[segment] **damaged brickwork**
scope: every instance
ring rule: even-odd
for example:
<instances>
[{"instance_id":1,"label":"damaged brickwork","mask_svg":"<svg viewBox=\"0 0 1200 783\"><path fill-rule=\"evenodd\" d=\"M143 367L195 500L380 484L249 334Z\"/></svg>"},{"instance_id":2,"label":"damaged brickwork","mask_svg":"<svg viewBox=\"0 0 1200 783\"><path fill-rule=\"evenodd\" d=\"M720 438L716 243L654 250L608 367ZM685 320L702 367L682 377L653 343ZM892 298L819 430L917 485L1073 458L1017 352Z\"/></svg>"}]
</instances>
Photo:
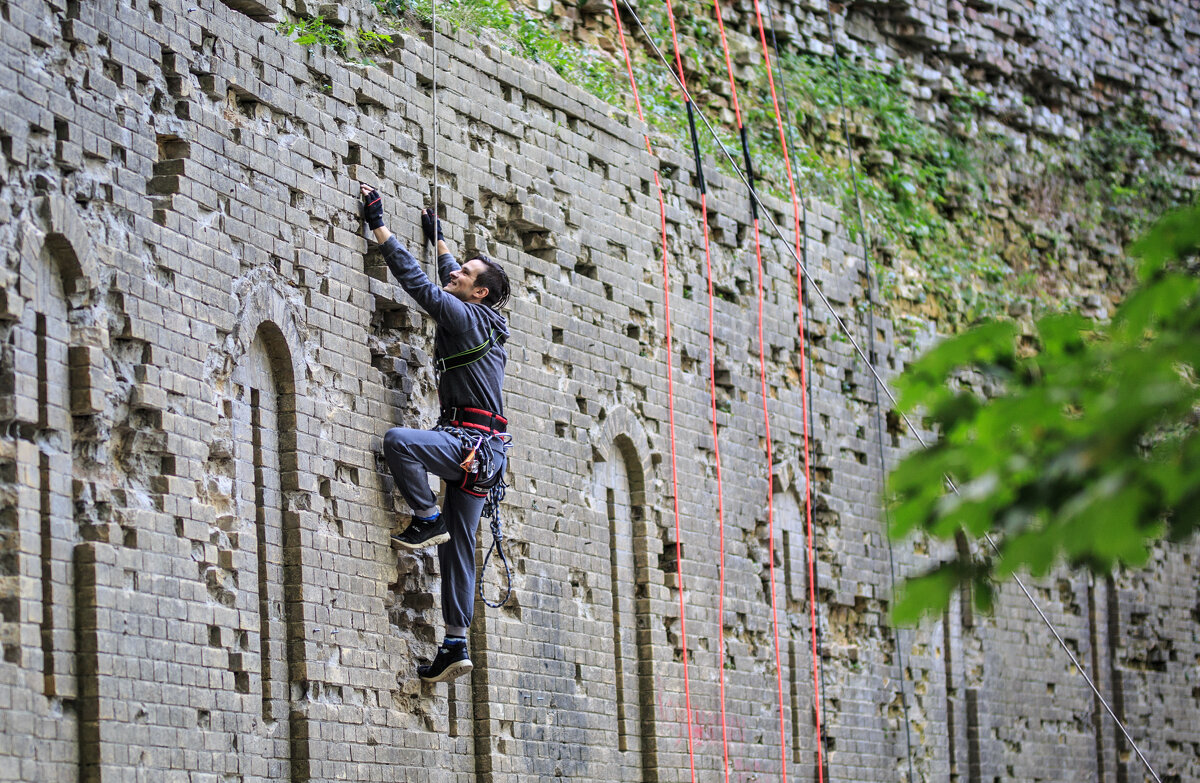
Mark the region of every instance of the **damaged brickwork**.
<instances>
[{"instance_id":1,"label":"damaged brickwork","mask_svg":"<svg viewBox=\"0 0 1200 783\"><path fill-rule=\"evenodd\" d=\"M432 332L364 241L355 198L360 179L381 187L393 229L415 249L432 171L431 48L422 34L396 36L394 52L370 68L291 43L273 25L291 11L273 0L0 1L0 244L4 249L0 311L0 780L379 781L688 780L689 762L673 500L679 503L696 778L720 781L724 729L734 781L774 778L817 779L811 670L795 278L788 237L765 245L765 333L774 468L767 474L757 367L756 282L745 192L737 181L709 173L726 573L724 615L719 617L714 447L709 420L706 279L690 156L668 148L651 160L629 118L486 42L440 38L438 170L447 237L456 248L485 250L507 267L514 283L507 404L516 435L505 512L514 596L502 610L478 605L470 639L476 671L450 686L422 686L413 674L440 636L436 557L394 555L387 536L403 520L379 451L387 427L433 422ZM900 631L887 624L892 554L880 523L879 436L889 463L913 443L876 413L871 377L821 304L811 301L813 491L827 780L1143 780L1143 769L1022 595L1005 587L994 616L976 616L959 596L942 618ZM1035 596L1167 781L1200 778L1197 544L1161 548L1147 570L1100 579L1066 572L1034 584ZM804 224L811 275L860 342L868 344L864 255L835 206L810 202ZM665 357L656 168L666 186L674 356ZM875 319L876 365L889 377L907 361L889 321ZM675 372L679 483L671 488L666 360ZM781 742L768 556L774 551L785 735ZM938 553L917 540L894 547L898 575L923 567ZM765 210L782 227L792 224L786 204L769 199ZM774 542L768 538L767 481L774 482ZM495 599L503 575L489 567L484 590ZM1189 102L1195 85L1160 91ZM725 727L717 688L725 673Z\"/></svg>"}]
</instances>

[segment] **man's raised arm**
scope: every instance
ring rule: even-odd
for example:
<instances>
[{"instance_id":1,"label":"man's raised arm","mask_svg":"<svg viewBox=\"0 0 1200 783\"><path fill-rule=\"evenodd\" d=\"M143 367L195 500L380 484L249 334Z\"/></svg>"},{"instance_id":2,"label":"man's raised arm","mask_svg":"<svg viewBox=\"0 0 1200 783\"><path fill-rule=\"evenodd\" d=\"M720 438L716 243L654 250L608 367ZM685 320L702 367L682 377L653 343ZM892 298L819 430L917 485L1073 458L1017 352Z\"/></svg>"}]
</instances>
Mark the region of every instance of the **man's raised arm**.
<instances>
[{"instance_id":1,"label":"man's raised arm","mask_svg":"<svg viewBox=\"0 0 1200 783\"><path fill-rule=\"evenodd\" d=\"M427 244L436 245L437 261L440 281L443 286L449 283L451 273L457 271L461 268L450 251L444 239L440 224L436 217L432 208L426 208L421 215L421 223Z\"/></svg>"},{"instance_id":2,"label":"man's raised arm","mask_svg":"<svg viewBox=\"0 0 1200 783\"><path fill-rule=\"evenodd\" d=\"M420 267L416 260L384 224L381 196L376 189L362 183L363 216L375 238L382 246L384 260L401 286L416 301L419 306L439 323L453 330L463 330L468 324L466 305L457 298L438 287ZM445 275L459 268L449 253L444 241L439 236L439 267L443 266L441 252L446 247L445 256L453 266Z\"/></svg>"}]
</instances>

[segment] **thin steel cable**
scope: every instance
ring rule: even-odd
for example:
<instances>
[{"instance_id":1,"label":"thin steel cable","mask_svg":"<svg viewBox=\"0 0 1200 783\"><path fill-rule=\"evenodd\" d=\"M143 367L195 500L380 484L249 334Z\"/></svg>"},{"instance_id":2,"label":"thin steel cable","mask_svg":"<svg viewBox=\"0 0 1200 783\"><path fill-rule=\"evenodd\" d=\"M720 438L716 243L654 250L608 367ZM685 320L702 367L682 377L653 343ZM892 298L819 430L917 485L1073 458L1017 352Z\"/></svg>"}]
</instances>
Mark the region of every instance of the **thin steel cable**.
<instances>
[{"instance_id":1,"label":"thin steel cable","mask_svg":"<svg viewBox=\"0 0 1200 783\"><path fill-rule=\"evenodd\" d=\"M1144 755L1138 745L1133 739L1123 723L1118 717L1086 671L1076 658L1053 624L1045 614L1020 577L1014 574L1013 578L1058 642L1080 674L1103 705L1106 711L1116 724L1143 764L1157 783L1162 783L1161 779ZM1001 551L989 533L985 533L984 538L998 556ZM958 494L957 488L953 490Z\"/></svg>"},{"instance_id":2,"label":"thin steel cable","mask_svg":"<svg viewBox=\"0 0 1200 783\"><path fill-rule=\"evenodd\" d=\"M1018 576L1014 575L1014 579L1061 646L1075 664L1077 669L1100 701L1157 783L1161 780L1129 733L1083 667L1079 665L1067 645ZM898 409L897 399L878 373L857 341L822 290L811 277L805 264L793 251L794 258L812 282L812 289L831 314L835 323L864 363L880 389ZM699 117L740 180L749 187L749 182L705 115L699 112ZM628 0L619 0L642 31L644 36L659 58L670 70L669 65ZM908 415L902 411L897 411L909 430L923 447L929 446ZM752 187L750 191L755 201L764 208L763 212L778 237L783 240L783 234ZM995 551L1000 550L990 536L984 535ZM952 482L948 482L952 490L958 495L958 491Z\"/></svg>"},{"instance_id":3,"label":"thin steel cable","mask_svg":"<svg viewBox=\"0 0 1200 783\"><path fill-rule=\"evenodd\" d=\"M878 359L875 334L876 282L871 263L870 248L871 239L864 220L856 163L849 133L840 57L838 53L831 11L826 3L826 18L834 59L842 129L850 175L854 193L857 219L862 244L868 297L868 329L869 367ZM906 743L906 756L910 783L914 782L912 739L909 717L909 705L905 686L906 670L902 628L896 627L895 631L899 685ZM881 381L872 383L872 403L875 411L877 444L881 488L886 486L887 471L883 437L885 423L879 396ZM895 553L891 536L886 532L890 527L890 516L886 502L882 506L885 528L891 588L895 592L896 578Z\"/></svg>"},{"instance_id":4,"label":"thin steel cable","mask_svg":"<svg viewBox=\"0 0 1200 783\"><path fill-rule=\"evenodd\" d=\"M672 497L676 538L676 562L679 596L683 671L684 677L689 761L692 783L696 780L694 759L693 722L688 673L686 622L678 492L673 379L668 256L668 240L665 204L659 173L655 169L654 174L660 210L664 301L664 311L671 460ZM612 0L615 20L640 121L645 125L645 120L631 60L626 43L616 0ZM656 158L647 132L644 137L647 153Z\"/></svg>"}]
</instances>

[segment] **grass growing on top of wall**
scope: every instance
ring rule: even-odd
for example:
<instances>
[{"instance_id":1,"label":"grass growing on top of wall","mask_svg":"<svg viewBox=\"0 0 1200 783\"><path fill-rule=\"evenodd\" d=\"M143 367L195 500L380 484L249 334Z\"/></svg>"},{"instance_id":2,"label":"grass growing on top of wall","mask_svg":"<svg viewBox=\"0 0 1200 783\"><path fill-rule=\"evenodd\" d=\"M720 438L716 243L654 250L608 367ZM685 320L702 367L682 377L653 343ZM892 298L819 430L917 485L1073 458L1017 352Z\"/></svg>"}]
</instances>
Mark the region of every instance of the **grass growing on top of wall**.
<instances>
[{"instance_id":1,"label":"grass growing on top of wall","mask_svg":"<svg viewBox=\"0 0 1200 783\"><path fill-rule=\"evenodd\" d=\"M373 64L370 54L383 54L392 43L391 35L361 28L348 32L320 17L303 17L298 19L282 22L277 25L278 32L292 39L301 46L326 46L332 48L340 57L367 65Z\"/></svg>"},{"instance_id":2,"label":"grass growing on top of wall","mask_svg":"<svg viewBox=\"0 0 1200 783\"><path fill-rule=\"evenodd\" d=\"M550 21L506 0L435 0L416 0L372 0L372 4L384 15L398 19L413 16L425 23L430 23L435 15L456 29L463 28L473 31L490 30L497 34L501 46L513 54L547 64L565 79L609 102L617 101L619 84L615 64L595 51L563 40L555 31Z\"/></svg>"}]
</instances>

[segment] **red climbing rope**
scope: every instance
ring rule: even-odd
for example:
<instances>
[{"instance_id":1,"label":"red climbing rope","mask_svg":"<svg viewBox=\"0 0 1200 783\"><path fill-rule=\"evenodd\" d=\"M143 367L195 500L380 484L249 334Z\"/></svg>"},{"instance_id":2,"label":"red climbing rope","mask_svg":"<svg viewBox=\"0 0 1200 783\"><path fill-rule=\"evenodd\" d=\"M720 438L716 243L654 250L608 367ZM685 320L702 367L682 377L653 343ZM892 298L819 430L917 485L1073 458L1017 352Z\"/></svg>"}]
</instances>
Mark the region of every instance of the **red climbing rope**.
<instances>
[{"instance_id":1,"label":"red climbing rope","mask_svg":"<svg viewBox=\"0 0 1200 783\"><path fill-rule=\"evenodd\" d=\"M717 516L719 547L719 595L717 619L719 689L720 687L720 714L725 782L729 781L729 761L724 666L725 657L724 634L725 532L722 474L718 431L716 385L716 363L714 339L714 290L708 237L709 231L706 213L705 193L701 193L701 209L704 214L705 248L705 257L708 293L708 336L710 367L710 390L712 431L717 491Z\"/></svg>"},{"instance_id":2,"label":"red climbing rope","mask_svg":"<svg viewBox=\"0 0 1200 783\"><path fill-rule=\"evenodd\" d=\"M813 685L813 702L814 706L818 770L818 783L824 783L824 768L820 678L816 608L816 581L811 488L812 478L810 455L810 429L804 324L805 320L802 269L798 262L796 269L797 282L798 317L800 334L801 403L803 420L803 448L805 479L805 507L809 605L810 609L810 632Z\"/></svg>"},{"instance_id":3,"label":"red climbing rope","mask_svg":"<svg viewBox=\"0 0 1200 783\"><path fill-rule=\"evenodd\" d=\"M693 717L690 696L682 556L681 533L678 493L675 423L672 357L672 343L666 212L660 177L656 169L654 174L658 197L661 224L665 335L668 391L669 433L671 453L671 472L676 554L676 568L678 584L683 673L687 719L688 751L691 783L696 781L693 732ZM621 23L617 0L612 0L617 29L625 59L631 88L640 120L645 123L640 97ZM654 152L648 135L644 135L647 151L653 156Z\"/></svg>"},{"instance_id":4,"label":"red climbing rope","mask_svg":"<svg viewBox=\"0 0 1200 783\"><path fill-rule=\"evenodd\" d=\"M743 127L743 123L738 99L738 95L731 62L731 56L723 23L722 11L719 0L714 0L715 15L718 23L725 61L731 89L737 125L740 133Z\"/></svg>"},{"instance_id":5,"label":"red climbing rope","mask_svg":"<svg viewBox=\"0 0 1200 783\"><path fill-rule=\"evenodd\" d=\"M718 620L719 627L718 642L720 697L720 710L723 752L725 757L725 782L729 783L728 740L724 668L725 651L723 622L724 614L725 580L725 542L720 471L720 458L718 449L716 456L718 491L718 511L720 522L719 551L719 589ZM717 442L717 423L715 403L715 364L713 340L713 292L711 266L706 268L708 273L710 365L712 372L712 383L714 447ZM719 0L714 0L725 59L732 89L732 97L739 132L743 126L736 88L734 84L730 53L721 16ZM706 243L706 265L708 262L708 248Z\"/></svg>"},{"instance_id":6,"label":"red climbing rope","mask_svg":"<svg viewBox=\"0 0 1200 783\"><path fill-rule=\"evenodd\" d=\"M707 214L706 187L691 98L688 92L671 0L666 0L672 34L680 91L688 116L696 170L697 185L699 189L708 295L708 332L710 409L717 492L717 524L720 554L718 567L720 587L717 617L719 692L723 767L725 782L729 782L730 764L726 710L724 663L724 570L725 564L724 507L716 387L716 362L714 332L714 316L715 302L711 258L710 229Z\"/></svg>"},{"instance_id":7,"label":"red climbing rope","mask_svg":"<svg viewBox=\"0 0 1200 783\"><path fill-rule=\"evenodd\" d=\"M806 358L804 324L802 249L803 236L801 222L801 210L790 160L788 140L776 91L770 52L767 42L759 1L754 0L755 14L785 166L793 208L799 333L800 353L801 403L803 426L803 455L805 475L805 511L810 617L810 634L812 649L813 693L815 716L818 783L823 783L824 775L819 668L817 649L814 548L813 544L810 445L806 376Z\"/></svg>"},{"instance_id":8,"label":"red climbing rope","mask_svg":"<svg viewBox=\"0 0 1200 783\"><path fill-rule=\"evenodd\" d=\"M782 781L787 782L787 753L783 698L782 670L779 643L776 585L774 562L773 507L773 483L772 470L773 464L765 357L766 352L763 327L764 315L764 303L763 268L759 222L755 217L754 228L756 247L757 277L758 331L761 391L762 397L766 459L768 467L767 486L768 533L769 543L769 572L771 587L771 599L772 619L776 664L776 674L779 705L779 715Z\"/></svg>"},{"instance_id":9,"label":"red climbing rope","mask_svg":"<svg viewBox=\"0 0 1200 783\"><path fill-rule=\"evenodd\" d=\"M776 677L780 734L781 776L784 783L787 779L787 750L782 675L782 660L780 652L777 607L777 596L774 560L773 465L768 397L765 361L765 346L763 326L763 273L761 237L757 208L757 198L753 186L753 175L746 132L742 120L737 97L738 93L719 0L714 0L715 13L718 23L744 157L747 181L749 185L756 250L758 329L760 376L767 466L767 501L769 552L769 572L771 591L772 622L776 663Z\"/></svg>"}]
</instances>

